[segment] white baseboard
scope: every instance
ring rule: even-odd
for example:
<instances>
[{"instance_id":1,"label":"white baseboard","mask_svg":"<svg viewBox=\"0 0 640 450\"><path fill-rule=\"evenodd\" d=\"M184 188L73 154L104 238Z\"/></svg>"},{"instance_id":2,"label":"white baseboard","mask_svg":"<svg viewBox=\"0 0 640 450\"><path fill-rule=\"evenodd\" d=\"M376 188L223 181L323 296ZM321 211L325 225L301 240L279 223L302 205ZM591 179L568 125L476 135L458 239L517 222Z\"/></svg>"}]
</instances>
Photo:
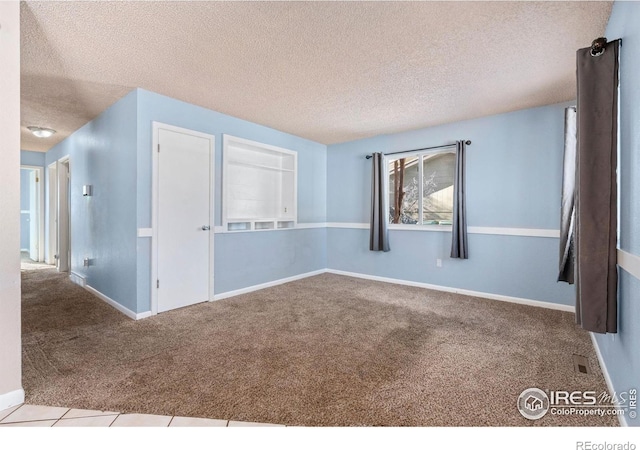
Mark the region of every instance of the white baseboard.
<instances>
[{"instance_id":1,"label":"white baseboard","mask_svg":"<svg viewBox=\"0 0 640 450\"><path fill-rule=\"evenodd\" d=\"M151 316L151 311L136 313L123 306L94 288L86 284L86 279L78 274L71 272L70 277L71 281L85 289L92 294L108 304L131 319L138 320Z\"/></svg>"},{"instance_id":2,"label":"white baseboard","mask_svg":"<svg viewBox=\"0 0 640 450\"><path fill-rule=\"evenodd\" d=\"M243 294L252 292L274 286L279 285L324 273L328 270L324 269L321 269L314 271L305 273L269 282L240 289L217 294L214 295L214 301L228 298Z\"/></svg>"},{"instance_id":3,"label":"white baseboard","mask_svg":"<svg viewBox=\"0 0 640 450\"><path fill-rule=\"evenodd\" d=\"M248 293L325 273L329 273L389 283L416 287L494 300L569 312L575 312L575 306L557 304L549 302L469 290L398 279L332 269L320 269L317 270L236 290L215 294L213 300L220 300ZM139 320L153 315L151 311L136 313L121 305L112 299L86 284L85 278L72 272L69 276L73 282L81 286L116 309L134 320Z\"/></svg>"},{"instance_id":4,"label":"white baseboard","mask_svg":"<svg viewBox=\"0 0 640 450\"><path fill-rule=\"evenodd\" d=\"M371 280L416 287L477 297L544 308L569 312L575 312L574 306L564 305L536 300L508 296L436 285L424 283L370 275L360 273L329 269L322 269L305 273L290 277L277 280L232 291L216 294L213 301L232 297L278 285L325 273L329 273Z\"/></svg>"},{"instance_id":5,"label":"white baseboard","mask_svg":"<svg viewBox=\"0 0 640 450\"><path fill-rule=\"evenodd\" d=\"M86 284L85 289L111 306L122 313L131 318L135 320L139 320L150 316L151 312L149 311L141 313L136 313L123 306L94 288Z\"/></svg>"},{"instance_id":6,"label":"white baseboard","mask_svg":"<svg viewBox=\"0 0 640 450\"><path fill-rule=\"evenodd\" d=\"M69 279L70 277L71 281L78 285L82 287L86 287L86 278L81 275L74 272L70 272Z\"/></svg>"},{"instance_id":7,"label":"white baseboard","mask_svg":"<svg viewBox=\"0 0 640 450\"><path fill-rule=\"evenodd\" d=\"M21 404L24 403L25 395L24 391L21 387L20 389L8 392L4 394L0 394L0 411L2 411Z\"/></svg>"},{"instance_id":8,"label":"white baseboard","mask_svg":"<svg viewBox=\"0 0 640 450\"><path fill-rule=\"evenodd\" d=\"M411 281L352 272L331 269L327 269L326 272L341 275L348 276L370 280L403 285L423 288L440 291L460 294L470 296L526 305L569 312L575 312L575 306L563 305L554 303L516 297L462 289Z\"/></svg>"},{"instance_id":9,"label":"white baseboard","mask_svg":"<svg viewBox=\"0 0 640 450\"><path fill-rule=\"evenodd\" d=\"M597 341L593 332L589 332L596 354L598 361L604 377L610 395L613 396L616 391L604 360ZM624 414L617 415L621 427L628 427L628 423Z\"/></svg>"}]
</instances>

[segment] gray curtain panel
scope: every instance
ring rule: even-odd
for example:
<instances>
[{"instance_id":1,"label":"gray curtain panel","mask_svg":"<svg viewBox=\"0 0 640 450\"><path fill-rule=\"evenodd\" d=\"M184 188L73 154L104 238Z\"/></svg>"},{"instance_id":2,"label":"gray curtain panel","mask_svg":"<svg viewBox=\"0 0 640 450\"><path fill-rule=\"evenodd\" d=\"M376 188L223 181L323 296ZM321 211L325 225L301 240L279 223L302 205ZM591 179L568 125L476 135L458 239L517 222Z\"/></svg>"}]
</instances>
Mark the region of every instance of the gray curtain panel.
<instances>
[{"instance_id":1,"label":"gray curtain panel","mask_svg":"<svg viewBox=\"0 0 640 450\"><path fill-rule=\"evenodd\" d=\"M561 204L561 212L559 273L558 281L563 281L574 285L575 250L574 248L575 204L576 185L575 187L576 175L577 125L576 118L577 114L576 107L569 107L565 109L565 123L563 177Z\"/></svg>"},{"instance_id":2,"label":"gray curtain panel","mask_svg":"<svg viewBox=\"0 0 640 450\"><path fill-rule=\"evenodd\" d=\"M619 41L607 43L604 53L598 56L592 56L590 47L577 50L577 123L576 232L575 238L576 256L576 321L586 330L601 333L616 333L617 329L617 185L616 177L617 155L618 66Z\"/></svg>"},{"instance_id":3,"label":"gray curtain panel","mask_svg":"<svg viewBox=\"0 0 640 450\"><path fill-rule=\"evenodd\" d=\"M388 232L388 217L389 213L388 206L388 191L385 186L388 182L384 155L381 153L374 153L372 159L372 186L371 199L372 203L370 229L370 250L387 252L390 251Z\"/></svg>"},{"instance_id":4,"label":"gray curtain panel","mask_svg":"<svg viewBox=\"0 0 640 450\"><path fill-rule=\"evenodd\" d=\"M451 258L468 259L467 222L466 217L465 183L466 149L465 141L457 141L456 146L456 162L454 178L454 189L453 212Z\"/></svg>"}]
</instances>

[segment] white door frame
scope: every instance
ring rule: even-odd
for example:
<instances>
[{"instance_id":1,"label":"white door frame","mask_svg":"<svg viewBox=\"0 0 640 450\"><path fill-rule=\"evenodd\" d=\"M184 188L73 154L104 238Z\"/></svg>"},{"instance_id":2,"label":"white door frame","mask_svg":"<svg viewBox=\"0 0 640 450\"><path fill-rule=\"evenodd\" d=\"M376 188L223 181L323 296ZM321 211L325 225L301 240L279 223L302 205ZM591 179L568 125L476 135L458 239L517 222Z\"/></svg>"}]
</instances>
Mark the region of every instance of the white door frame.
<instances>
[{"instance_id":1,"label":"white door frame","mask_svg":"<svg viewBox=\"0 0 640 450\"><path fill-rule=\"evenodd\" d=\"M71 203L70 199L71 195L71 164L70 157L67 155L57 160L57 200L56 204L57 208L57 227L57 243L56 254L58 254L58 258L55 264L60 272L60 225L60 219L63 207L66 209L66 218L68 233L66 246L67 256L67 270L62 271L71 273L71 255L72 237L71 214ZM68 180L66 180L67 185L66 190L66 196L64 199L60 194L60 165L64 164L68 165L67 174Z\"/></svg>"},{"instance_id":2,"label":"white door frame","mask_svg":"<svg viewBox=\"0 0 640 450\"><path fill-rule=\"evenodd\" d=\"M58 247L57 244L57 212L58 208L57 195L57 160L47 166L47 175L48 195L49 209L47 218L48 222L48 251L46 264L56 265L57 263L55 256Z\"/></svg>"},{"instance_id":3,"label":"white door frame","mask_svg":"<svg viewBox=\"0 0 640 450\"><path fill-rule=\"evenodd\" d=\"M151 270L151 313L155 316L158 312L158 294L156 281L158 280L158 210L159 166L158 162L159 154L158 148L159 142L159 133L160 129L171 131L202 138L208 139L210 143L210 218L211 229L210 233L209 264L210 271L209 276L209 301L213 301L214 297L214 245L215 197L215 136L213 135L158 122L152 121L152 131L152 215Z\"/></svg>"},{"instance_id":4,"label":"white door frame","mask_svg":"<svg viewBox=\"0 0 640 450\"><path fill-rule=\"evenodd\" d=\"M38 234L37 238L38 244L38 261L43 262L45 259L44 255L45 245L45 230L44 187L44 167L40 166L26 165L20 165L21 169L27 169L35 171L37 179L38 179L36 193L36 199L37 207L36 205L38 228ZM29 219L33 221L33 218Z\"/></svg>"}]
</instances>

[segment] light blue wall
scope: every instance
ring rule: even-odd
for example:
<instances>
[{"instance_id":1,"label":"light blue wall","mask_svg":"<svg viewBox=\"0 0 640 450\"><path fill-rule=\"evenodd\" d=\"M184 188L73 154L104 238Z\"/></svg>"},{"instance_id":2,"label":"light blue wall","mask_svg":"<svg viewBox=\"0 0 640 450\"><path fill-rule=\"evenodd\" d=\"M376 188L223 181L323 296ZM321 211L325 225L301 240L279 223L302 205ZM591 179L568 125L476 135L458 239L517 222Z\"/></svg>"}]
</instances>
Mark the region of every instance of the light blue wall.
<instances>
[{"instance_id":1,"label":"light blue wall","mask_svg":"<svg viewBox=\"0 0 640 450\"><path fill-rule=\"evenodd\" d=\"M45 164L46 152L37 152L33 151L21 150L20 155L20 165L27 165L43 167Z\"/></svg>"},{"instance_id":2,"label":"light blue wall","mask_svg":"<svg viewBox=\"0 0 640 450\"><path fill-rule=\"evenodd\" d=\"M448 143L460 138L473 140L467 155L467 210L469 227L559 229L559 198L562 172L564 108L571 103L566 103L525 110L408 132L328 146L327 214L329 222L369 223L371 162L365 155L378 151L386 153ZM458 261L449 258L451 233L445 232L390 230L391 252L382 254L368 251L368 230L333 228L328 232L328 260L329 268L551 302L570 305L575 300L572 286L557 283L558 239L469 234L470 260ZM436 258L443 258L443 268L435 268Z\"/></svg>"},{"instance_id":3,"label":"light blue wall","mask_svg":"<svg viewBox=\"0 0 640 450\"><path fill-rule=\"evenodd\" d=\"M298 223L326 222L326 146L317 143L144 90L136 89L89 123L47 152L45 164L49 164L67 155L71 156L72 271L86 277L87 284L134 312L150 311L151 245L150 238L137 238L137 228L151 228L152 122L156 121L215 135L216 144L215 225L221 225L221 192L222 134L229 134L298 151ZM215 294L292 276L326 267L326 229L299 229L251 233L221 234L215 235ZM83 184L93 184L94 197L81 197ZM92 258L92 266L83 267L84 257Z\"/></svg>"},{"instance_id":4,"label":"light blue wall","mask_svg":"<svg viewBox=\"0 0 640 450\"><path fill-rule=\"evenodd\" d=\"M137 227L144 228L151 227L152 122L154 121L215 135L215 194L215 225L221 225L221 202L222 134L228 134L298 151L298 223L326 222L326 146L266 127L138 88L138 110L137 115L138 133L137 180ZM215 235L215 275L214 286L215 294L292 276L326 267L326 232L310 229L306 230L270 231L254 233L219 234ZM150 238L138 238L137 280L138 312L150 310Z\"/></svg>"},{"instance_id":5,"label":"light blue wall","mask_svg":"<svg viewBox=\"0 0 640 450\"><path fill-rule=\"evenodd\" d=\"M40 152L21 150L20 153L20 164L23 165L44 167L46 155L44 152ZM29 210L29 205L30 201L29 194L28 170L21 170L21 210ZM21 249L29 249L30 243L30 214L21 214ZM46 183L46 170L43 171L44 176L41 182ZM47 231L48 225L45 220L45 232ZM45 245L45 257L47 248Z\"/></svg>"},{"instance_id":6,"label":"light blue wall","mask_svg":"<svg viewBox=\"0 0 640 450\"><path fill-rule=\"evenodd\" d=\"M235 233L215 234L215 293L221 293L326 268L326 229L322 228L279 231L268 231Z\"/></svg>"},{"instance_id":7,"label":"light blue wall","mask_svg":"<svg viewBox=\"0 0 640 450\"><path fill-rule=\"evenodd\" d=\"M44 167L46 155L44 152L38 152L21 150L20 155L20 164L23 165ZM29 205L30 201L29 194L29 170L21 170L21 210L29 210ZM21 214L21 249L29 249L30 241L30 218L29 214ZM46 184L46 171L44 171L44 176L42 182Z\"/></svg>"},{"instance_id":8,"label":"light blue wall","mask_svg":"<svg viewBox=\"0 0 640 450\"><path fill-rule=\"evenodd\" d=\"M88 285L133 311L136 310L136 163L137 141L136 118L137 92L133 91L46 153L46 165L66 156L70 156L71 174L71 270L85 277ZM85 183L93 186L93 197L82 197L82 187ZM86 256L92 260L92 266L83 267L83 260Z\"/></svg>"},{"instance_id":9,"label":"light blue wall","mask_svg":"<svg viewBox=\"0 0 640 450\"><path fill-rule=\"evenodd\" d=\"M366 155L377 151L385 153L447 143L460 139L473 140L467 151L467 210L469 226L559 229L559 196L562 173L564 107L573 103L568 103L524 110L392 135L384 135L367 139L328 146L328 222L369 222L371 170L370 160L365 159Z\"/></svg>"},{"instance_id":10,"label":"light blue wall","mask_svg":"<svg viewBox=\"0 0 640 450\"><path fill-rule=\"evenodd\" d=\"M451 243L451 234L442 232L422 232L395 230L391 232L392 250L387 253L369 251L369 230L330 228L328 232L328 267L334 269L469 290L568 305L573 305L572 289L555 282L557 261L558 240L546 238L473 234L469 235L470 259L465 261L449 258ZM442 267L436 267L436 258L442 259Z\"/></svg>"},{"instance_id":11,"label":"light blue wall","mask_svg":"<svg viewBox=\"0 0 640 450\"><path fill-rule=\"evenodd\" d=\"M21 180L20 191L20 207L21 211L20 218L20 246L21 250L28 250L30 245L30 215L27 213L22 213L22 211L30 211L30 187L29 182L30 170L26 169L21 169L20 180Z\"/></svg>"},{"instance_id":12,"label":"light blue wall","mask_svg":"<svg viewBox=\"0 0 640 450\"><path fill-rule=\"evenodd\" d=\"M620 249L635 255L640 255L640 49L640 3L615 1L605 36L610 40L622 38L620 61L620 180ZM619 310L618 314L619 326L617 335L596 335L596 339L615 389L618 393L634 388L640 390L640 281L624 270L619 268ZM640 419L627 417L628 424L640 427Z\"/></svg>"}]
</instances>

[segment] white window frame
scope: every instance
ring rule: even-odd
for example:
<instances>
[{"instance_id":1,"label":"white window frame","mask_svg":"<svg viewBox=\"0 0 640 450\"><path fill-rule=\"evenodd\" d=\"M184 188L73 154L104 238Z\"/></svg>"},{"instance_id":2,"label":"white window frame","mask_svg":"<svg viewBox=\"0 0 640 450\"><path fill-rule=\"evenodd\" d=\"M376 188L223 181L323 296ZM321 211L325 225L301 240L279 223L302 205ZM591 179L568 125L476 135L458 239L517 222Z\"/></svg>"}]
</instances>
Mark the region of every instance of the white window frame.
<instances>
[{"instance_id":1,"label":"white window frame","mask_svg":"<svg viewBox=\"0 0 640 450\"><path fill-rule=\"evenodd\" d=\"M423 224L424 215L423 204L423 189L424 185L423 178L423 156L428 155L442 154L449 153L456 154L456 148L452 146L451 148L438 149L432 150L420 150L409 152L404 152L401 154L393 154L385 155L385 166L388 172L388 164L392 161L404 158L411 158L417 156L419 157L418 167L419 179L420 179L418 204L419 208L419 223L413 224L396 224L390 222L389 215L390 204L387 213L388 229L408 230L425 229L433 231L448 231L452 229L452 225L428 224ZM388 199L390 195L389 176L387 172L387 180L385 184L389 190L386 194Z\"/></svg>"}]
</instances>

